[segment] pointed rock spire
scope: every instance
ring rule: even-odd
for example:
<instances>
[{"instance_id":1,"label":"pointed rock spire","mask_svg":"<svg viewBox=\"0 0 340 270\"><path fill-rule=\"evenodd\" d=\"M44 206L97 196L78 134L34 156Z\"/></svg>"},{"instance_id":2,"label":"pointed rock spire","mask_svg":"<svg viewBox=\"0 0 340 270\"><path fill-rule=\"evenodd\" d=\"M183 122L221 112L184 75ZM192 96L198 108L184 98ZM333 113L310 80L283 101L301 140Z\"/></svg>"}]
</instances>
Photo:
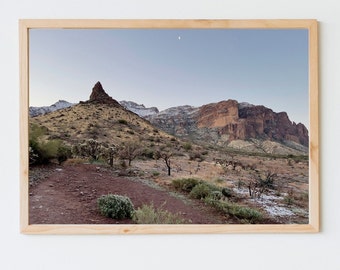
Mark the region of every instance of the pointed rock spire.
<instances>
[{"instance_id":1,"label":"pointed rock spire","mask_svg":"<svg viewBox=\"0 0 340 270\"><path fill-rule=\"evenodd\" d=\"M102 86L100 82L98 81L94 86L92 90L92 92L90 96L89 102L97 103L108 104L118 106L120 106L120 104L106 93Z\"/></svg>"}]
</instances>

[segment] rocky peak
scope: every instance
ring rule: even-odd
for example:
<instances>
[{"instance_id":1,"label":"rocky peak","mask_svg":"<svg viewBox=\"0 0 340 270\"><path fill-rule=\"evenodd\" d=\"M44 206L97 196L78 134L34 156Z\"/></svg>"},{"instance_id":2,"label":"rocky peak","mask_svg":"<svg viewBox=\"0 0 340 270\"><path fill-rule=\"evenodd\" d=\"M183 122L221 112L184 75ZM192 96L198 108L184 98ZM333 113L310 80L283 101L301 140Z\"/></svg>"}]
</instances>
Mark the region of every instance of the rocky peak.
<instances>
[{"instance_id":1,"label":"rocky peak","mask_svg":"<svg viewBox=\"0 0 340 270\"><path fill-rule=\"evenodd\" d=\"M94 86L92 89L92 92L90 96L89 102L96 103L107 104L116 106L120 106L120 104L106 93L102 86L100 82L98 81Z\"/></svg>"},{"instance_id":2,"label":"rocky peak","mask_svg":"<svg viewBox=\"0 0 340 270\"><path fill-rule=\"evenodd\" d=\"M238 102L234 100L228 100L226 101L221 101L217 103L213 103L201 106L199 110L198 124L197 122L198 127L208 127L210 128L223 127L231 123L235 123L238 119Z\"/></svg>"},{"instance_id":3,"label":"rocky peak","mask_svg":"<svg viewBox=\"0 0 340 270\"><path fill-rule=\"evenodd\" d=\"M184 137L195 138L199 141L212 142L219 141L229 143L234 140L249 140L254 139L275 141L279 143L293 142L308 148L309 138L307 129L302 123L296 124L290 121L286 112L281 112L277 113L270 109L264 106L254 105L247 103L239 103L235 100L225 100L215 103L207 104L193 110L174 108L163 111L148 118L151 123L171 134Z\"/></svg>"},{"instance_id":4,"label":"rocky peak","mask_svg":"<svg viewBox=\"0 0 340 270\"><path fill-rule=\"evenodd\" d=\"M159 113L159 111L157 107L146 107L142 104L138 104L134 102L130 101L126 101L122 100L124 101L119 101L120 105L121 105L126 109L130 111L135 113L141 117L145 117L151 115L153 115Z\"/></svg>"}]
</instances>

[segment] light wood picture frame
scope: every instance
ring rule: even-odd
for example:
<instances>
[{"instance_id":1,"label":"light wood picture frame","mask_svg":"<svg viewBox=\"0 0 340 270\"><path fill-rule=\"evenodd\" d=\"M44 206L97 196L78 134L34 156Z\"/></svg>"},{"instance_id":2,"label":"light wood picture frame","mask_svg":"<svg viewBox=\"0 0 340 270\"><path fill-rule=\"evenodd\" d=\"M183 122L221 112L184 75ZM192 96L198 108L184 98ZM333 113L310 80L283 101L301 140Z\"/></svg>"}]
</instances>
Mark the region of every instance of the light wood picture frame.
<instances>
[{"instance_id":1,"label":"light wood picture frame","mask_svg":"<svg viewBox=\"0 0 340 270\"><path fill-rule=\"evenodd\" d=\"M54 19L50 20L40 19L22 19L19 23L20 45L20 222L21 233L28 234L166 234L249 233L313 233L320 232L319 143L318 52L318 23L315 19L259 20L120 20ZM137 224L133 222L112 224L73 224L54 222L30 223L30 212L39 205L29 206L32 199L36 195L31 192L29 176L31 167L29 154L30 144L30 124L29 107L36 104L31 104L31 95L34 91L36 77L33 78L32 63L37 55L32 53L32 31L41 30L75 30L119 30L175 30L175 38L178 42L185 41L186 37L181 31L200 30L265 30L286 31L305 30L307 46L306 54L307 64L305 72L307 77L308 99L303 101L308 105L308 115L309 123L306 159L302 161L291 154L285 154L284 161L295 174L304 165L304 176L307 180L303 183L308 194L290 194L295 185L273 189L271 194L282 192L279 203L288 205L288 210L297 215L301 214L295 204L307 204L307 221L302 224L296 222L280 224L280 222L251 224L244 219L235 217L240 223L224 224L197 224L193 223L177 224ZM233 163L236 159L231 152L227 165L226 160L210 159L210 165L216 168L232 166L226 174L241 175L244 164ZM179 141L182 151L189 157L192 149L199 149L203 154L204 150L194 143L185 144L185 140L172 137L168 144ZM259 185L270 178L264 179L260 177L257 184L254 178L245 183L239 180L239 185L244 184L244 189L262 194L263 190L259 191ZM222 197L221 204L230 202L227 207L231 213L230 208L238 203L238 198L231 199ZM262 154L263 161L281 159L280 155L271 156ZM124 126L120 129L125 131L126 120L114 119ZM216 178L214 184L221 187L226 183ZM166 166L163 178L170 183L175 179L166 178ZM204 197L196 203L206 207ZM149 171L149 175L158 176L160 172ZM51 69L50 73L54 72L52 66L46 66L45 70ZM199 168L203 163L196 162L194 157L193 161ZM86 95L90 93L93 85L89 85ZM100 165L94 165L95 170L102 170ZM234 170L239 164L241 173ZM44 119L45 123L51 123L51 119ZM190 196L179 191L180 196ZM254 64L252 59L248 59L250 65ZM208 151L216 151L212 146ZM228 183L228 191L233 191ZM191 102L187 99L182 105ZM278 99L282 98L286 94L281 94ZM84 107L87 102L80 102ZM137 133L133 129L130 134ZM252 172L259 170L251 168ZM46 205L40 205L44 210ZM280 177L285 174L283 170ZM237 100L240 102L249 100ZM229 98L226 93L225 99ZM55 187L50 185L51 190Z\"/></svg>"}]
</instances>

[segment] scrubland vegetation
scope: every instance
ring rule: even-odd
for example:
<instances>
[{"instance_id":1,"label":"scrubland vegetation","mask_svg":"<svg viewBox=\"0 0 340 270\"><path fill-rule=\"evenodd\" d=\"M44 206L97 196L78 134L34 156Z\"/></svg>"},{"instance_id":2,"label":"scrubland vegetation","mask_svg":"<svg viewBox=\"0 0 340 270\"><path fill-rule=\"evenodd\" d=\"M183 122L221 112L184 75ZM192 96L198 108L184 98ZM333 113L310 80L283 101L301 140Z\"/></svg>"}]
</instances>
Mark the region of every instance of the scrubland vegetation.
<instances>
[{"instance_id":1,"label":"scrubland vegetation","mask_svg":"<svg viewBox=\"0 0 340 270\"><path fill-rule=\"evenodd\" d=\"M132 114L123 111L107 110L104 105L93 106L89 104L83 104L76 107L54 112L39 118L32 118L30 122L29 141L29 155L30 167L34 172L34 166L52 163L67 166L74 164L94 164L112 171L112 176L143 179L153 184L188 200L198 201L235 223L308 223L308 157L295 155L274 155L266 153L255 153L224 147L213 147L179 139L153 127L147 122ZM104 216L115 219L129 219L138 224L167 224L190 223L181 213L171 212L153 204L143 205L135 209L133 200L122 194L97 194L98 211ZM83 112L87 107L91 107L91 114Z\"/></svg>"}]
</instances>

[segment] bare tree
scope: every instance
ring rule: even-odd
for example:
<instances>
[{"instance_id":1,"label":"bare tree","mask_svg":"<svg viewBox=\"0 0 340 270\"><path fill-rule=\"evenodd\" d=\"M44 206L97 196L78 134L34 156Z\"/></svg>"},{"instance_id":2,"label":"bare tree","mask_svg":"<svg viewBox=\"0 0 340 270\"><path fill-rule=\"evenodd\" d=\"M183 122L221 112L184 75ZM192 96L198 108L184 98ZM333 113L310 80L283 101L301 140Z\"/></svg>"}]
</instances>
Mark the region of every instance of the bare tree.
<instances>
[{"instance_id":1,"label":"bare tree","mask_svg":"<svg viewBox=\"0 0 340 270\"><path fill-rule=\"evenodd\" d=\"M131 162L137 157L141 154L141 146L137 143L130 141L122 145L118 151L118 155L120 159L124 160L128 160L128 165L131 166Z\"/></svg>"},{"instance_id":2,"label":"bare tree","mask_svg":"<svg viewBox=\"0 0 340 270\"><path fill-rule=\"evenodd\" d=\"M264 177L258 174L254 176L254 180L250 181L248 185L248 188L250 197L255 198L260 198L262 194L268 190L269 189L275 189L274 182L274 181L277 176L277 174L270 171L269 171L265 173Z\"/></svg>"},{"instance_id":3,"label":"bare tree","mask_svg":"<svg viewBox=\"0 0 340 270\"><path fill-rule=\"evenodd\" d=\"M156 151L154 155L154 157L156 160L161 159L164 161L167 167L168 175L169 177L171 174L171 159L173 155L173 153L169 151L165 151L161 152L160 151Z\"/></svg>"},{"instance_id":4,"label":"bare tree","mask_svg":"<svg viewBox=\"0 0 340 270\"><path fill-rule=\"evenodd\" d=\"M98 160L100 156L101 152L101 144L97 141L93 139L88 139L90 140L87 140L82 143L75 145L72 150L75 155L82 157L89 157L93 159L94 160Z\"/></svg>"},{"instance_id":5,"label":"bare tree","mask_svg":"<svg viewBox=\"0 0 340 270\"><path fill-rule=\"evenodd\" d=\"M116 158L117 152L117 147L113 144L105 148L104 153L105 157L107 160L110 166L113 167L113 163L115 156Z\"/></svg>"}]
</instances>

